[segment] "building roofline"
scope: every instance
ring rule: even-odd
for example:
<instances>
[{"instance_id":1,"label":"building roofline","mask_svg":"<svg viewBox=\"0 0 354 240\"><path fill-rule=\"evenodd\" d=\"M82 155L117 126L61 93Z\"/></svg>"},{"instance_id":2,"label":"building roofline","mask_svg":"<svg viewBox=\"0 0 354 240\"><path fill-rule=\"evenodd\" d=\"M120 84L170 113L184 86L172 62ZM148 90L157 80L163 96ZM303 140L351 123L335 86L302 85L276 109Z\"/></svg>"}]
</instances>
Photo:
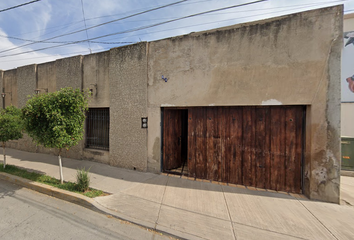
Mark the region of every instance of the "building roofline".
<instances>
[{"instance_id":1,"label":"building roofline","mask_svg":"<svg viewBox=\"0 0 354 240\"><path fill-rule=\"evenodd\" d=\"M354 18L354 13L348 13L350 14L346 14L342 17L345 19L347 19Z\"/></svg>"}]
</instances>

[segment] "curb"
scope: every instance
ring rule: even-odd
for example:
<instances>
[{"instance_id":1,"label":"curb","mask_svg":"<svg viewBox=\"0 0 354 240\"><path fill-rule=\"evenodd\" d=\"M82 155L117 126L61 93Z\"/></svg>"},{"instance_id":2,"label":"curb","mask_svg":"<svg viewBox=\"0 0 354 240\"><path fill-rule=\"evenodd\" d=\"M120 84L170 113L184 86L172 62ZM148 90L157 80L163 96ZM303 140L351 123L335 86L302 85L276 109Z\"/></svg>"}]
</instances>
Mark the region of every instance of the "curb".
<instances>
[{"instance_id":1,"label":"curb","mask_svg":"<svg viewBox=\"0 0 354 240\"><path fill-rule=\"evenodd\" d=\"M179 239L190 239L189 234L185 234L181 233L179 235L168 232L169 231L160 230L151 224L138 219L134 219L128 216L124 217L119 216L118 213L113 210L108 209L102 206L93 199L80 194L56 188L49 185L44 184L36 182L23 178L17 176L2 172L0 172L0 179L35 191L69 202L73 203L102 214L109 215L117 219L128 222L135 225L169 236Z\"/></svg>"},{"instance_id":2,"label":"curb","mask_svg":"<svg viewBox=\"0 0 354 240\"><path fill-rule=\"evenodd\" d=\"M354 171L351 171L341 170L341 176L354 177Z\"/></svg>"},{"instance_id":3,"label":"curb","mask_svg":"<svg viewBox=\"0 0 354 240\"><path fill-rule=\"evenodd\" d=\"M44 184L36 182L16 176L6 173L0 172L0 179L13 183L44 194L66 201L82 206L89 209L97 211L101 211L95 205L95 201L91 198L84 196L80 194L60 189Z\"/></svg>"}]
</instances>

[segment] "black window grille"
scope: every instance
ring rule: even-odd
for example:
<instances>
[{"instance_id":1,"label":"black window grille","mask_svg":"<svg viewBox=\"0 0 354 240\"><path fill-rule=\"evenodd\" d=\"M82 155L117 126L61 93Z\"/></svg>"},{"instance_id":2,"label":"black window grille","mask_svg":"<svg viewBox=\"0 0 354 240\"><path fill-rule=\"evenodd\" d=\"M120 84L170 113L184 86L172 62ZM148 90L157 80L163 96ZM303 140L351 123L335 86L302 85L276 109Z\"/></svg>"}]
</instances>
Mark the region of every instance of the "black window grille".
<instances>
[{"instance_id":1,"label":"black window grille","mask_svg":"<svg viewBox=\"0 0 354 240\"><path fill-rule=\"evenodd\" d=\"M85 147L88 148L98 149L105 150L109 150L109 127L110 123L109 112L109 108L89 108L87 115L86 122L86 136Z\"/></svg>"}]
</instances>

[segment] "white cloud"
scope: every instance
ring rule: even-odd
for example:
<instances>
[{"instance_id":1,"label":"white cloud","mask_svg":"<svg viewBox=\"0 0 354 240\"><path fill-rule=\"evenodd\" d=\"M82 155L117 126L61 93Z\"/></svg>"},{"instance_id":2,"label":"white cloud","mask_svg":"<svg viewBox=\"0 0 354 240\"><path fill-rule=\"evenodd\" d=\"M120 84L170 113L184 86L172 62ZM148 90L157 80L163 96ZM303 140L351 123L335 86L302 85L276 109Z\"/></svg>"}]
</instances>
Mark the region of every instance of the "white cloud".
<instances>
[{"instance_id":1,"label":"white cloud","mask_svg":"<svg viewBox=\"0 0 354 240\"><path fill-rule=\"evenodd\" d=\"M97 39L97 41L129 42L148 41L174 36L245 22L257 20L290 13L302 11L313 8L317 8L331 4L339 4L338 0L295 0L291 1L277 0L269 0L264 2L205 15L171 23L139 31ZM81 0L67 1L41 1L9 11L0 13L1 29L1 34L35 40L41 40L83 29L84 25L81 4ZM255 0L190 0L184 3L145 14L114 23L91 29L87 32L90 38L144 26L196 13L218 8L254 1ZM153 1L139 0L126 0L122 1L110 0L83 0L88 27L159 6L178 1L179 0L157 0ZM59 58L70 55L89 54L88 44L84 43L49 49L44 51L27 53L27 54L10 57L2 58L5 53L1 53L1 49L7 49L23 45L28 42L12 40L0 37L0 69L7 69L28 64L50 61ZM73 41L86 39L86 32L82 32L54 39L51 41ZM55 44L32 44L26 47L17 49L5 54L18 53L55 45ZM20 0L0 1L0 9L24 3ZM91 43L91 47L95 52L119 45L95 44ZM354 7L354 0L347 0L346 8Z\"/></svg>"}]
</instances>

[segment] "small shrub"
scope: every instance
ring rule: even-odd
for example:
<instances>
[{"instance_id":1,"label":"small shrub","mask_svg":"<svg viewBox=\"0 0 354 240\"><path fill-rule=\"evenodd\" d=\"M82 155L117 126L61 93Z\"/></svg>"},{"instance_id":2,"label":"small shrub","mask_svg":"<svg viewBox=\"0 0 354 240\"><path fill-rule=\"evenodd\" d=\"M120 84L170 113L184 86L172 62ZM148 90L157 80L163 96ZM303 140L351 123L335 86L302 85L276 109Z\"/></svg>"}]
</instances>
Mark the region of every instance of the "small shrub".
<instances>
[{"instance_id":1,"label":"small shrub","mask_svg":"<svg viewBox=\"0 0 354 240\"><path fill-rule=\"evenodd\" d=\"M83 169L79 169L78 168L76 177L77 181L76 186L78 191L83 192L89 190L90 181L89 170L86 171L85 168L81 168Z\"/></svg>"}]
</instances>

